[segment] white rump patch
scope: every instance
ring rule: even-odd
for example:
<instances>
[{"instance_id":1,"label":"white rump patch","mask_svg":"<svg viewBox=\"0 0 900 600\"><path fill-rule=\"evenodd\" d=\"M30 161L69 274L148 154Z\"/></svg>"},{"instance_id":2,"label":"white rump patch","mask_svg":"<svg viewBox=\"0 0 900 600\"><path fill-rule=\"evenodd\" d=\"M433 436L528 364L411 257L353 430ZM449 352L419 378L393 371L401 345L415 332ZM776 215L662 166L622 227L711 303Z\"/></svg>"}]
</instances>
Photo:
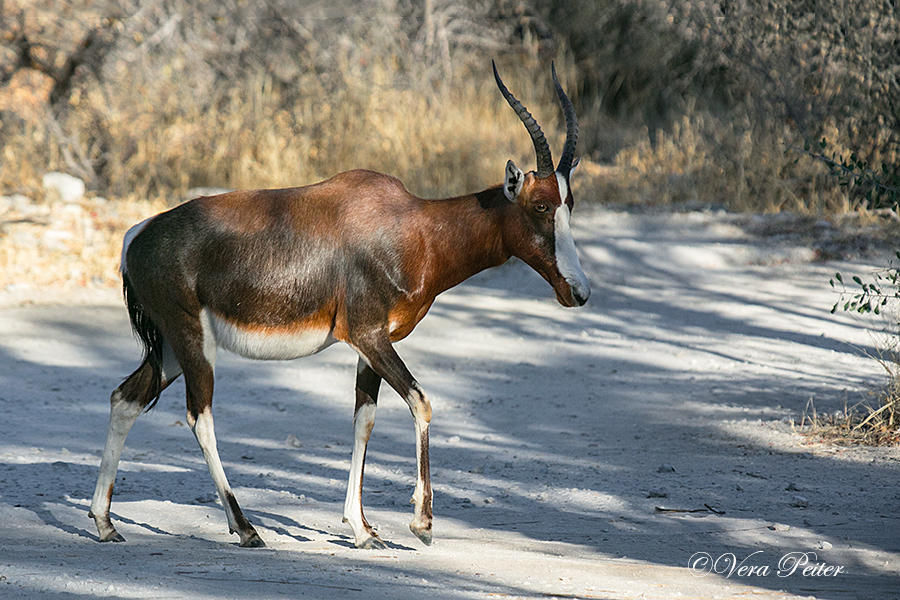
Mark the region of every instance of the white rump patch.
<instances>
[{"instance_id":1,"label":"white rump patch","mask_svg":"<svg viewBox=\"0 0 900 600\"><path fill-rule=\"evenodd\" d=\"M246 329L217 316L207 309L201 311L207 314L210 326L216 345L224 349L248 358L264 360L290 360L314 354L337 342L328 328L293 331L270 331Z\"/></svg>"},{"instance_id":2,"label":"white rump patch","mask_svg":"<svg viewBox=\"0 0 900 600\"><path fill-rule=\"evenodd\" d=\"M151 221L155 218L155 216L144 220L130 228L126 233L123 240L123 245L120 266L120 273L127 273L126 256L127 250L134 239L146 226Z\"/></svg>"},{"instance_id":3,"label":"white rump patch","mask_svg":"<svg viewBox=\"0 0 900 600\"><path fill-rule=\"evenodd\" d=\"M564 203L555 211L555 249L557 268L579 297L586 300L590 295L590 285L582 269L576 250L570 228L570 212L568 206Z\"/></svg>"}]
</instances>

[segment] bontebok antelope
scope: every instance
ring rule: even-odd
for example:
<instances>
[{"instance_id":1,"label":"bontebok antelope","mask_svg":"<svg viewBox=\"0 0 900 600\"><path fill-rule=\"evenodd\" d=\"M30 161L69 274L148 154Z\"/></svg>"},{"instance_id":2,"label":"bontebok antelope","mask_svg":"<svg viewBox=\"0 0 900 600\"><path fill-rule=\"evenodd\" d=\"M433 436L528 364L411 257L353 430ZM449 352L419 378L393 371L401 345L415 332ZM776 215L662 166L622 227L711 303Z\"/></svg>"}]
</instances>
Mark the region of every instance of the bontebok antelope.
<instances>
[{"instance_id":1,"label":"bontebok antelope","mask_svg":"<svg viewBox=\"0 0 900 600\"><path fill-rule=\"evenodd\" d=\"M552 69L553 82L567 121L567 136L559 165L554 169L549 146L536 120L507 89L493 66L498 89L529 131L536 153L537 170L526 173L507 161L503 183L478 193L447 199L431 200L414 197L395 177L356 169L306 187L276 190L240 191L194 199L133 226L124 237L121 266L124 294L131 323L146 352L142 364L112 393L109 430L89 515L95 520L100 541L124 541L110 520L110 504L119 460L127 434L141 412L154 406L163 390L181 374L185 379L188 423L203 452L232 533L239 533L241 546L257 547L265 544L241 510L227 480L218 454L211 410L217 347L254 359L291 359L311 355L341 340L359 353L353 423L354 441L343 519L351 527L357 547L378 547L384 544L362 514L361 493L366 448L372 429L382 379L406 401L414 419L417 468L411 531L427 545L432 541L432 491L429 472L429 428L432 405L391 344L409 335L439 294L483 270L518 256L548 281L562 306L582 306L591 292L578 258L569 225L574 200L569 182L575 161L577 125L574 109Z\"/></svg>"}]
</instances>

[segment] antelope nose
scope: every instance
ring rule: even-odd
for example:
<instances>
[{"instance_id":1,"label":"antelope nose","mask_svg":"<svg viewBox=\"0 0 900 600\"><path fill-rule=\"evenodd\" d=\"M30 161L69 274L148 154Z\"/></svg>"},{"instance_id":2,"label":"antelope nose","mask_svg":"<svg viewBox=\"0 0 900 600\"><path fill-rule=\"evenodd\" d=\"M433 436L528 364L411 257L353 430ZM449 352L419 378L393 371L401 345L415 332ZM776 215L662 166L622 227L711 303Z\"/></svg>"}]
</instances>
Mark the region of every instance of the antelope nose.
<instances>
[{"instance_id":1,"label":"antelope nose","mask_svg":"<svg viewBox=\"0 0 900 600\"><path fill-rule=\"evenodd\" d=\"M589 298L591 294L590 288L579 289L574 287L572 289L572 297L578 307L582 306L586 303Z\"/></svg>"}]
</instances>

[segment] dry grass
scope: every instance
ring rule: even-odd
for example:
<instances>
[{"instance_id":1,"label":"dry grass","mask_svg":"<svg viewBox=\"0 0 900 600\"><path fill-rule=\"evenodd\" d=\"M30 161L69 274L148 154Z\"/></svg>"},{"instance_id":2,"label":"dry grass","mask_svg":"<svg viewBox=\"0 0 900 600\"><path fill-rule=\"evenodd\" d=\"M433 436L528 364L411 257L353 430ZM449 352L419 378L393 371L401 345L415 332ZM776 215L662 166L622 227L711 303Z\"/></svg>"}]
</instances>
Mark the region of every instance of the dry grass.
<instances>
[{"instance_id":1,"label":"dry grass","mask_svg":"<svg viewBox=\"0 0 900 600\"><path fill-rule=\"evenodd\" d=\"M439 196L474 190L496 181L507 157L531 165L530 147L493 85L488 64L497 57L509 85L557 139L560 116L548 79L549 58L555 59L581 115L580 153L616 168L592 175L584 187L603 201L662 204L695 201L743 211L833 214L855 209L858 205L819 162L784 150L827 137L829 153L848 154L852 149L876 163L897 163L896 128L891 118L896 86L890 52L897 17L876 0L818 10L782 1L731 6L673 0L652 3L575 1L542 3L500 1L370 2L346 12L341 5L297 8L292 2L229 3L229 10L178 0L132 7L115 3L101 7L79 0L0 3L0 193L21 192L39 199L40 174L60 169L86 179L90 188L108 197L174 197L197 185L236 188L276 187L309 183L350 168L369 167L395 174L420 196ZM100 50L84 56L63 96L48 110L47 101L64 65L94 33ZM29 68L13 67L25 37L33 49ZM858 35L843 35L851 17Z\"/></svg>"},{"instance_id":2,"label":"dry grass","mask_svg":"<svg viewBox=\"0 0 900 600\"><path fill-rule=\"evenodd\" d=\"M883 367L887 375L887 382L884 387L870 391L867 397L851 406L845 406L843 410L825 414L819 414L812 399L808 402L806 410L795 430L809 439L839 445L900 446L900 355L896 351L900 342L900 335L882 332L881 339L874 344L879 350L879 355L870 357ZM896 329L897 318L886 320L890 330Z\"/></svg>"},{"instance_id":3,"label":"dry grass","mask_svg":"<svg viewBox=\"0 0 900 600\"><path fill-rule=\"evenodd\" d=\"M96 162L102 158L111 196L177 195L195 186L217 186L233 188L283 187L311 183L350 168L373 168L398 176L416 193L426 196L474 191L500 180L506 158L512 158L524 166L534 162L527 135L488 79L487 70L476 84L450 89L435 97L407 89L396 89L385 81L396 75L373 68L374 87L356 83L336 95L310 90L291 106L264 73L232 91L214 107L189 106L161 116L155 103L161 95L150 87L134 97L120 98L122 106L104 107L110 98L90 97L79 100L93 107L71 115L66 127L71 131L89 131L98 106L108 111L103 144L88 148L77 133L65 133L51 117L21 122L17 134L8 138L0 168L0 189L41 197L40 176L50 170L65 170L84 177L76 168L82 160ZM551 140L560 139L555 103L544 93L533 96L530 84L510 73L510 86L531 105L542 104L535 112L543 119Z\"/></svg>"},{"instance_id":4,"label":"dry grass","mask_svg":"<svg viewBox=\"0 0 900 600\"><path fill-rule=\"evenodd\" d=\"M810 440L837 445L895 446L900 444L900 388L896 374L891 379L878 408L873 408L867 402L830 414L824 415L817 413L811 401L799 424L794 424L795 431Z\"/></svg>"},{"instance_id":5,"label":"dry grass","mask_svg":"<svg viewBox=\"0 0 900 600\"><path fill-rule=\"evenodd\" d=\"M372 67L365 82L351 81L336 94L318 88L314 79L304 89L304 96L291 105L267 75L259 74L240 89L228 93L218 107L175 113L163 122L141 124L143 117L153 114L151 106L117 110L121 115L108 130L113 139L139 140L131 152L114 153L108 165L109 177L117 189L128 183L138 195L180 192L192 187L208 185L236 188L283 187L312 183L349 168L373 168L398 176L415 192L424 196L473 191L499 179L507 154L525 163L529 162L527 137L519 124L483 76L476 84L449 90L437 97L390 86L397 74L386 69ZM146 128L135 133L135 126Z\"/></svg>"},{"instance_id":6,"label":"dry grass","mask_svg":"<svg viewBox=\"0 0 900 600\"><path fill-rule=\"evenodd\" d=\"M652 137L647 130L616 154L611 169L588 169L590 186L597 189L596 197L605 202L650 205L691 204L719 205L738 212L772 213L786 211L804 215L835 217L861 209L859 200L853 200L821 163L801 153L788 151L797 144L796 133L787 128L777 129L771 123L764 127L742 126L704 111L684 116L668 129L658 129Z\"/></svg>"}]
</instances>

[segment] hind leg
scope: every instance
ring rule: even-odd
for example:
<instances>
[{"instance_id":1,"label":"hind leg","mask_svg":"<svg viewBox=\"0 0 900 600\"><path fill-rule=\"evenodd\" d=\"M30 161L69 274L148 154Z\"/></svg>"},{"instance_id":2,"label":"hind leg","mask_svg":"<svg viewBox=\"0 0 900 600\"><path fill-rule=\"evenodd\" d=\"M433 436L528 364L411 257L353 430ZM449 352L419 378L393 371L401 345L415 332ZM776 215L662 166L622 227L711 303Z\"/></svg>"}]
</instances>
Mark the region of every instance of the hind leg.
<instances>
[{"instance_id":1,"label":"hind leg","mask_svg":"<svg viewBox=\"0 0 900 600\"><path fill-rule=\"evenodd\" d=\"M200 446L227 518L230 532L239 534L241 547L263 547L265 544L255 529L244 516L226 477L217 448L212 411L212 403L214 383L214 370L216 350L215 342L205 315L201 315L201 334L190 339L183 337L183 344L175 347L175 352L184 368L184 373L187 396L187 420Z\"/></svg>"},{"instance_id":2,"label":"hind leg","mask_svg":"<svg viewBox=\"0 0 900 600\"><path fill-rule=\"evenodd\" d=\"M386 331L380 330L354 340L358 354L370 365L372 370L392 387L407 403L414 419L416 439L417 473L416 485L411 502L415 507L414 517L409 526L411 532L427 545L432 544L432 488L430 478L429 453L429 427L432 416L431 405L418 383L411 374L392 346Z\"/></svg>"},{"instance_id":3,"label":"hind leg","mask_svg":"<svg viewBox=\"0 0 900 600\"><path fill-rule=\"evenodd\" d=\"M188 408L188 422L202 450L221 502L226 513L230 533L238 533L241 539L240 546L245 547L264 547L265 543L244 515L231 488L226 476L218 453L212 413L208 407L197 414Z\"/></svg>"},{"instance_id":4,"label":"hind leg","mask_svg":"<svg viewBox=\"0 0 900 600\"><path fill-rule=\"evenodd\" d=\"M114 484L121 455L127 435L139 415L152 400L153 372L150 363L146 361L112 393L110 400L110 420L106 442L100 465L100 472L88 515L95 520L100 542L124 542L124 538L117 532L112 524L109 513ZM160 390L166 387L181 374L181 370L170 348L165 347L163 353L162 376Z\"/></svg>"},{"instance_id":5,"label":"hind leg","mask_svg":"<svg viewBox=\"0 0 900 600\"><path fill-rule=\"evenodd\" d=\"M387 547L367 521L363 512L361 497L366 449L374 424L378 392L382 379L360 358L358 364L356 387L356 403L353 421L354 433L354 441L348 487L344 508L343 521L349 524L354 533L355 545L359 548L382 548Z\"/></svg>"}]
</instances>

